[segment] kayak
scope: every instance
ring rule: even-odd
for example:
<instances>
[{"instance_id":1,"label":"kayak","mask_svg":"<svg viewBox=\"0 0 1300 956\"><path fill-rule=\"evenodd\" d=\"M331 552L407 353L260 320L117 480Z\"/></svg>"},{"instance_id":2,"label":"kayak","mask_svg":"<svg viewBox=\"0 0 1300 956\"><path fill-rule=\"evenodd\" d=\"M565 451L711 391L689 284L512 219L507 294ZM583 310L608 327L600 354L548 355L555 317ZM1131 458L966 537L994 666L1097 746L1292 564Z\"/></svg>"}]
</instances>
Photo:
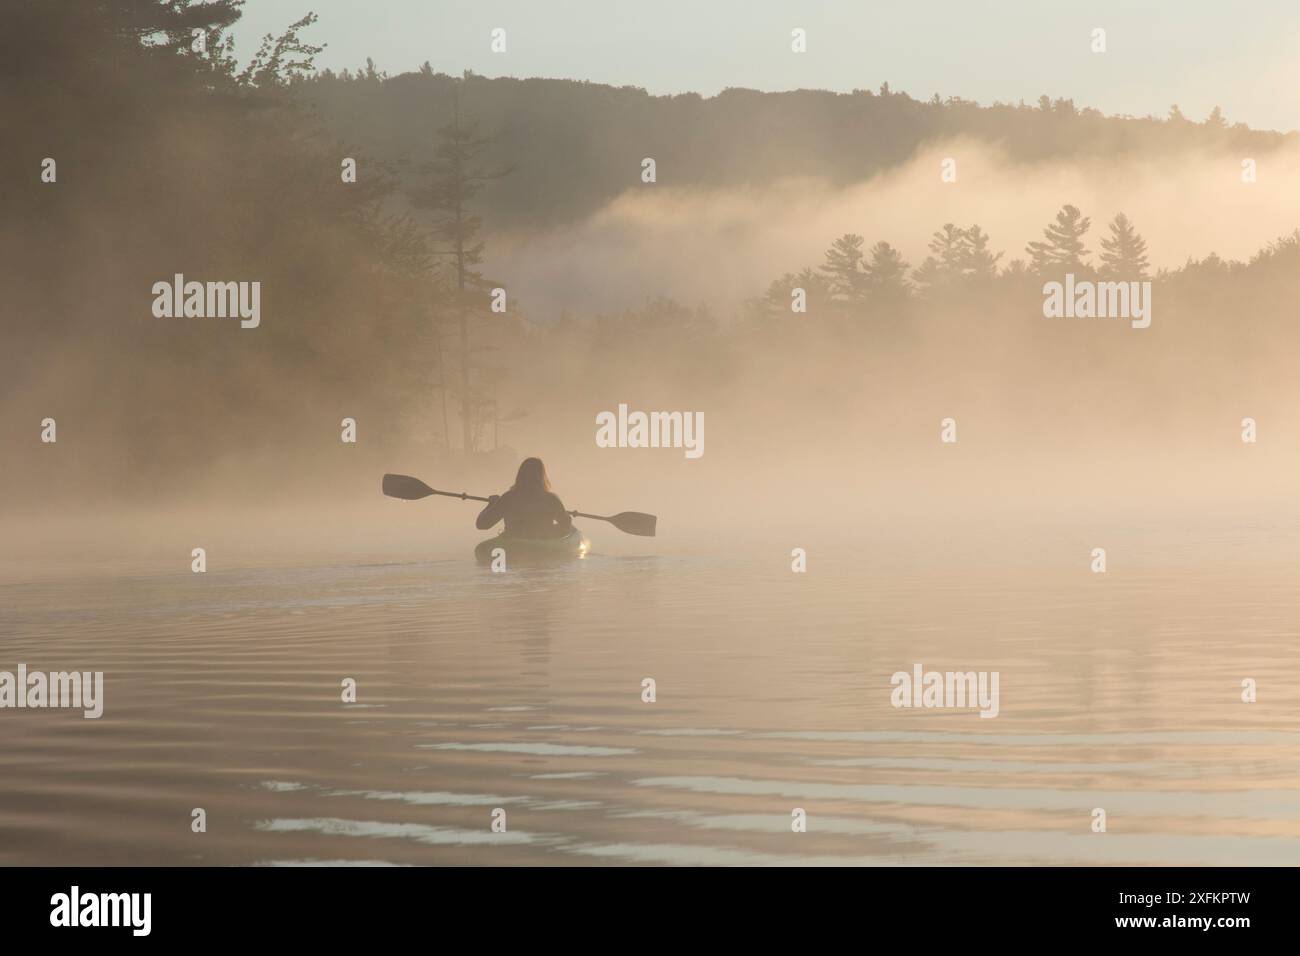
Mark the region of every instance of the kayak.
<instances>
[{"instance_id":1,"label":"kayak","mask_svg":"<svg viewBox=\"0 0 1300 956\"><path fill-rule=\"evenodd\" d=\"M498 548L503 549L508 568L512 561L534 562L541 561L560 561L585 557L592 545L579 529L574 528L564 537L546 539L509 537L504 533L480 542L475 549L476 562L489 565L493 559L493 551Z\"/></svg>"}]
</instances>

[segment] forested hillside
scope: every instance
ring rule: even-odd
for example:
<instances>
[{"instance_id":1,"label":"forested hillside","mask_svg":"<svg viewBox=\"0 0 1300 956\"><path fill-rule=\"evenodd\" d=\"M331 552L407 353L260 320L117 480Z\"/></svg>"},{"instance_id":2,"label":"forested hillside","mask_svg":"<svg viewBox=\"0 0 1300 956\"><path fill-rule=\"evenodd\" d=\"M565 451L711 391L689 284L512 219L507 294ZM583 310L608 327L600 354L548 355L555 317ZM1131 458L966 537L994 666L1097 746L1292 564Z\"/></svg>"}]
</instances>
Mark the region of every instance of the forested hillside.
<instances>
[{"instance_id":1,"label":"forested hillside","mask_svg":"<svg viewBox=\"0 0 1300 956\"><path fill-rule=\"evenodd\" d=\"M1230 124L1218 113L1194 122L1173 107L1166 118L1109 117L1068 100L1042 97L1037 103L983 106L958 98L919 100L887 87L844 94L811 90L769 93L733 88L709 99L697 95L651 96L639 88L618 88L576 80L450 77L427 65L422 72L387 77L372 62L353 73L321 73L297 87L339 137L365 146L374 157L394 161L415 157L428 148L430 133L450 117L453 91L494 137L488 159L516 164L516 172L482 202L489 224L553 226L590 214L631 185L645 156L655 157L663 182L675 185L736 185L763 183L779 176L812 176L843 184L861 180L908 159L919 145L966 134L1003 145L1013 157L1027 161L1117 159L1127 154L1161 155L1228 146L1252 155L1278 146L1283 135Z\"/></svg>"},{"instance_id":2,"label":"forested hillside","mask_svg":"<svg viewBox=\"0 0 1300 956\"><path fill-rule=\"evenodd\" d=\"M1150 268L1143 220L1128 209L1086 208L1064 190L1042 214L1044 234L1022 250L980 222L909 217L905 232L928 243L928 254L910 257L870 218L819 238L824 254L783 263L731 300L708 307L670 295L674 265L727 273L740 255L723 239L700 254L645 263L632 227L583 249L563 232L638 186L643 157L655 157L662 196L681 186L735 190L801 176L837 187L903 164L929 141L965 136L994 144L1018 161L1052 168L1135 155L1173 160L1211 151L1263 155L1288 139L1210 119L1106 117L1063 100L983 107L956 99L923 102L893 91L756 93L660 97L573 80L454 78L427 69L389 79L371 66L347 75L317 74L311 16L237 58L226 36L240 2L9 0L0 43L0 113L6 120L1 227L0 436L9 448L36 441L44 419L58 420L59 442L45 454L17 456L6 470L8 504L81 493L93 473L96 493L153 497L244 484L330 489L333 472L316 462L337 452L342 419L360 421L365 469L396 459L447 463L501 446L589 448L594 413L625 401L764 416L762 429L725 431L712 440L759 454L779 435L783 448L823 453L846 428L916 433L914 421L934 421L959 399L1053 429L1072 419L1123 431L1132 408L1175 429L1206 429L1209 418L1188 415L1198 402L1231 424L1248 410L1276 409L1275 422L1294 419L1295 302L1300 294L1300 246L1289 226L1247 261L1225 261L1209 247L1176 268ZM579 267L634 270L653 293L594 310L575 289L570 308L530 308L535 287L492 257L503 235L524 232L547 251L554 284ZM1155 318L1150 328L1043 318L1043 282L1065 272L1154 283ZM255 329L224 319L157 316L152 288L179 275L198 282L260 283L261 321ZM695 229L689 203L665 206L681 231ZM945 401L915 389L939 379Z\"/></svg>"}]
</instances>

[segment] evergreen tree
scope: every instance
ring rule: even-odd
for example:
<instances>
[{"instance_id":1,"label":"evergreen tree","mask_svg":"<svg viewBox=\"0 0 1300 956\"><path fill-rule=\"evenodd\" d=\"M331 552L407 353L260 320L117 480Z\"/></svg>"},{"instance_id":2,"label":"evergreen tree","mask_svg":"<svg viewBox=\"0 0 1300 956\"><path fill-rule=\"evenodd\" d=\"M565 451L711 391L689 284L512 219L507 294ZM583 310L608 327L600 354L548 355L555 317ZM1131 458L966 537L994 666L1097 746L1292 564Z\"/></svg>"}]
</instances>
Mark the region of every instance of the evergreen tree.
<instances>
[{"instance_id":1,"label":"evergreen tree","mask_svg":"<svg viewBox=\"0 0 1300 956\"><path fill-rule=\"evenodd\" d=\"M829 283L811 267L804 267L794 278L794 283L786 289L786 308L789 309L790 299L790 288L796 287L803 288L806 294L806 305L809 313L820 312L824 313L829 311L833 303L832 290Z\"/></svg>"},{"instance_id":2,"label":"evergreen tree","mask_svg":"<svg viewBox=\"0 0 1300 956\"><path fill-rule=\"evenodd\" d=\"M239 86L263 89L303 81L314 73L314 57L325 48L306 43L299 36L300 31L313 25L317 19L315 13L309 13L288 27L279 37L268 34L264 37L258 50L244 69L233 78ZM215 67L233 74L235 63L233 44L227 36L224 43L209 48L209 58Z\"/></svg>"},{"instance_id":3,"label":"evergreen tree","mask_svg":"<svg viewBox=\"0 0 1300 956\"><path fill-rule=\"evenodd\" d=\"M1089 253L1083 242L1083 236L1090 227L1090 218L1084 217L1077 207L1067 204L1058 213L1055 220L1044 229L1045 241L1030 242L1025 249L1030 256L1030 268L1039 275L1087 274L1092 270L1085 260Z\"/></svg>"},{"instance_id":4,"label":"evergreen tree","mask_svg":"<svg viewBox=\"0 0 1300 956\"><path fill-rule=\"evenodd\" d=\"M868 287L874 295L893 298L905 297L910 294L910 285L907 279L907 273L910 267L908 263L902 259L900 252L885 241L880 241L870 249L870 262L864 267Z\"/></svg>"},{"instance_id":5,"label":"evergreen tree","mask_svg":"<svg viewBox=\"0 0 1300 956\"><path fill-rule=\"evenodd\" d=\"M447 245L440 253L451 257L453 302L458 343L459 392L462 432L462 448L467 454L475 450L479 414L491 404L471 387L472 357L470 335L470 316L483 311L482 293L485 285L482 274L475 267L482 263L484 243L477 239L482 220L469 212L468 204L488 182L506 175L510 169L489 170L480 164L479 155L492 141L479 135L477 119L461 114L458 94L453 93L452 120L437 131L438 143L433 161L425 165L422 171L432 177L427 189L413 197L413 205L434 210L434 235Z\"/></svg>"},{"instance_id":6,"label":"evergreen tree","mask_svg":"<svg viewBox=\"0 0 1300 956\"><path fill-rule=\"evenodd\" d=\"M4 29L0 31L0 112L7 142L41 144L39 155L58 158L58 185L5 189L0 220L0 278L13 314L41 311L49 318L28 328L1 316L0 405L28 369L55 368L75 352L97 357L82 370L79 390L64 393L68 417L94 416L112 459L95 459L97 488L152 494L172 476L199 474L201 461L237 448L251 457L291 469L300 426L317 418L324 395L347 396L347 414L397 434L401 406L419 388L413 302L426 292L428 264L423 235L409 227L377 162L354 184L341 179L343 151L305 109L293 84L317 48L299 38L308 17L254 49L248 70L233 61L227 31L239 15L239 0L3 0ZM267 312L256 332L214 337L211 324L150 322L145 290L174 271L192 280L251 282L268 290ZM213 414L212 394L258 394L266 406L221 401L221 414ZM264 407L276 407L283 430L258 431ZM252 335L264 364L237 360ZM151 428L142 431L132 424L140 406L151 408ZM7 155L0 157L6 185L21 181ZM26 151L7 150L26 167ZM87 244L77 236L112 238Z\"/></svg>"},{"instance_id":7,"label":"evergreen tree","mask_svg":"<svg viewBox=\"0 0 1300 956\"><path fill-rule=\"evenodd\" d=\"M837 300L848 303L857 303L863 298L867 284L866 275L863 270L863 237L855 234L845 234L834 241L826 253L825 262L820 268L826 275L831 294Z\"/></svg>"},{"instance_id":8,"label":"evergreen tree","mask_svg":"<svg viewBox=\"0 0 1300 956\"><path fill-rule=\"evenodd\" d=\"M1102 265L1098 272L1104 277L1122 279L1127 281L1142 280L1148 277L1149 263L1146 256L1146 242L1135 230L1131 221L1121 211L1110 224L1111 237L1101 239L1102 250L1100 257Z\"/></svg>"},{"instance_id":9,"label":"evergreen tree","mask_svg":"<svg viewBox=\"0 0 1300 956\"><path fill-rule=\"evenodd\" d=\"M1003 253L991 253L987 247L991 237L976 224L963 232L964 243L962 247L962 275L967 281L987 282L997 277L997 264Z\"/></svg>"},{"instance_id":10,"label":"evergreen tree","mask_svg":"<svg viewBox=\"0 0 1300 956\"><path fill-rule=\"evenodd\" d=\"M797 288L804 289L806 309L809 315L825 314L832 308L833 302L830 285L826 277L810 267L806 267L798 273L786 273L771 283L759 303L763 315L774 318L789 317L792 313L792 291Z\"/></svg>"},{"instance_id":11,"label":"evergreen tree","mask_svg":"<svg viewBox=\"0 0 1300 956\"><path fill-rule=\"evenodd\" d=\"M934 233L928 247L931 253L914 273L914 280L924 294L931 295L953 284L962 277L966 262L968 240L965 231L948 222L942 229Z\"/></svg>"}]
</instances>

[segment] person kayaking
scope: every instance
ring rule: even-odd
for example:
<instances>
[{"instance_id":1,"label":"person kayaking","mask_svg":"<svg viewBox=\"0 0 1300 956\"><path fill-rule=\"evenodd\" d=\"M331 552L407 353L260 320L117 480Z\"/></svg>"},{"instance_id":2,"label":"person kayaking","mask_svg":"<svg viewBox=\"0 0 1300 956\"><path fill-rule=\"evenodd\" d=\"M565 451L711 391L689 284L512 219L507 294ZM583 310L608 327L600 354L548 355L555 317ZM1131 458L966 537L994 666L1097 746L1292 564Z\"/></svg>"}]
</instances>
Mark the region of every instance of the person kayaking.
<instances>
[{"instance_id":1,"label":"person kayaking","mask_svg":"<svg viewBox=\"0 0 1300 956\"><path fill-rule=\"evenodd\" d=\"M539 458L531 457L524 460L519 467L514 485L503 494L490 496L488 504L477 517L476 527L481 530L489 530L500 521L504 520L504 534L508 537L531 539L560 538L567 536L573 531L572 519L560 499L552 490L544 463Z\"/></svg>"}]
</instances>

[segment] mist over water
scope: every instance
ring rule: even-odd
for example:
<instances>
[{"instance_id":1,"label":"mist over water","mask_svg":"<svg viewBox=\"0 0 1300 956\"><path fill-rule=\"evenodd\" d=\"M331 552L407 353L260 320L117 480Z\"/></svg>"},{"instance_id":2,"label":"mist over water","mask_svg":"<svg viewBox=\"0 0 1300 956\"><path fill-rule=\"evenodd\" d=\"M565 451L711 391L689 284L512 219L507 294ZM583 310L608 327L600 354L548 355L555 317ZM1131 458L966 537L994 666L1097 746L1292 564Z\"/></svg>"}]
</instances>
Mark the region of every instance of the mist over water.
<instances>
[{"instance_id":1,"label":"mist over water","mask_svg":"<svg viewBox=\"0 0 1300 956\"><path fill-rule=\"evenodd\" d=\"M134 304L133 335L175 339L212 369L173 357L109 371L83 339L65 336L34 352L3 398L5 443L18 448L45 414L69 408L60 444L9 459L4 511L85 529L125 508L133 517L116 535L149 537L152 511L227 511L219 525L262 511L299 514L304 553L321 523L386 524L394 503L372 500L384 471L420 473L437 486L493 494L508 485L517 457L539 453L550 463L563 495L587 510L659 509L669 529L732 533L751 526L757 508L767 526L836 524L843 515L870 514L885 497L892 516L989 506L1072 509L1092 503L1123 506L1287 498L1298 430L1292 361L1276 341L1295 337L1275 297L1246 298L1225 276L1208 278L1194 294L1156 285L1153 328L1131 331L1124 322L1043 319L1038 293L971 296L917 306L903 319L836 325L815 312L737 326L742 310L780 273L818 264L829 239L848 230L891 241L917 266L931 232L943 222L980 223L1006 261L1019 257L1057 204L1072 200L1094 217L1093 244L1112 213L1124 210L1148 238L1153 268L1169 268L1212 253L1244 259L1300 222L1292 146L1259 156L1260 182L1245 186L1233 154L1048 163L1016 163L994 146L960 139L924 149L902 166L849 186L777 177L761 187L707 189L659 184L630 190L576 224L495 237L487 268L515 294L532 332L499 342L513 375L499 386L500 406L520 414L497 438L516 453L468 466L431 436L440 426L432 392L375 403L354 386L313 377L289 379L255 334L201 320L150 320L145 289L122 290ZM670 449L612 450L595 448L595 416L622 403L645 410L703 410L708 424L706 454L695 462ZM179 441L195 403L202 453L158 459L135 449ZM555 332L562 312L586 326L601 314L628 314L624 326L605 338ZM664 296L676 301L690 325L648 323L640 310ZM303 322L283 288L268 294L268 323ZM357 447L340 446L334 421L363 408ZM1242 450L1236 432L1249 414L1274 441ZM435 526L447 515L468 524L468 508L444 502L425 508ZM938 445L938 422L951 414L960 422L957 446ZM937 171L947 155L958 159L958 182L940 186ZM221 385L221 365L238 363L239 390ZM340 328L329 351L348 349ZM367 335L359 317L351 335Z\"/></svg>"},{"instance_id":2,"label":"mist over water","mask_svg":"<svg viewBox=\"0 0 1300 956\"><path fill-rule=\"evenodd\" d=\"M1300 256L1300 148L1292 137L1169 121L1170 141L1146 150L1125 120L951 106L871 93L827 105L825 139L781 138L791 96L740 92L696 104L577 84L423 75L240 79L219 67L141 54L138 37L99 23L109 52L64 76L76 100L44 74L0 91L24 143L54 122L58 185L32 182L32 155L0 233L5 289L0 385L0 666L104 671L107 700L102 719L51 710L0 714L20 728L0 743L1 864L787 864L1300 863L1294 668L1300 336L1293 316ZM567 509L656 514L653 539L580 518L594 553L564 566L491 571L472 562L479 502L383 498L381 475L411 474L444 491L501 494L527 455L541 456ZM509 291L504 315L475 305L461 377L457 302L420 171L452 91L489 118L490 156L519 166L473 199L484 218L483 287ZM1042 276L1011 266L1067 202L1092 218L1089 264L1120 211L1148 242L1154 320L1044 318ZM1002 257L995 275L943 289L815 298L805 314L790 311L789 281L814 283L831 243L848 232L891 243L915 269L944 223L983 228ZM1001 673L1000 714L892 707L890 678L915 666ZM151 315L152 285L178 273L198 281L260 281L260 322ZM597 447L597 418L620 408L704 415L704 449ZM770 143L771 151L720 153L713 136ZM659 118L641 140L615 119L622 112ZM185 829L195 805L221 824L200 838ZM472 454L463 450L461 407L477 402ZM658 152L659 182L637 185L638 161ZM361 180L339 181L340 156L357 154ZM806 808L811 826L790 844L792 808ZM1115 821L1105 837L1088 830L1096 806ZM1032 130L1052 122L1053 142L1031 152ZM511 817L504 835L488 829L496 807ZM1241 701L1243 679L1259 683L1259 702ZM974 136L962 108L991 129Z\"/></svg>"},{"instance_id":3,"label":"mist over water","mask_svg":"<svg viewBox=\"0 0 1300 956\"><path fill-rule=\"evenodd\" d=\"M914 266L923 261L931 233L947 222L980 224L1007 261L1024 257L1025 243L1040 238L1043 225L1064 201L1078 206L1094 220L1093 251L1101 225L1123 210L1148 239L1153 269L1176 267L1211 254L1244 261L1270 242L1293 231L1300 220L1300 148L1292 143L1254 155L1260 178L1250 186L1241 182L1242 151L1199 148L1182 154L1126 152L1102 158L1089 153L1050 162L1018 160L998 145L967 137L922 144L905 163L847 185L809 177L783 178L778 169L762 184L709 188L674 185L670 168L656 184L632 188L580 222L559 229L505 236L492 252L495 271L526 290L528 306L547 317L564 308L581 312L619 311L646 298L667 295L689 304L704 303L724 317L783 272L820 264L831 239L849 231L892 242ZM956 159L956 183L940 183L941 162Z\"/></svg>"}]
</instances>

